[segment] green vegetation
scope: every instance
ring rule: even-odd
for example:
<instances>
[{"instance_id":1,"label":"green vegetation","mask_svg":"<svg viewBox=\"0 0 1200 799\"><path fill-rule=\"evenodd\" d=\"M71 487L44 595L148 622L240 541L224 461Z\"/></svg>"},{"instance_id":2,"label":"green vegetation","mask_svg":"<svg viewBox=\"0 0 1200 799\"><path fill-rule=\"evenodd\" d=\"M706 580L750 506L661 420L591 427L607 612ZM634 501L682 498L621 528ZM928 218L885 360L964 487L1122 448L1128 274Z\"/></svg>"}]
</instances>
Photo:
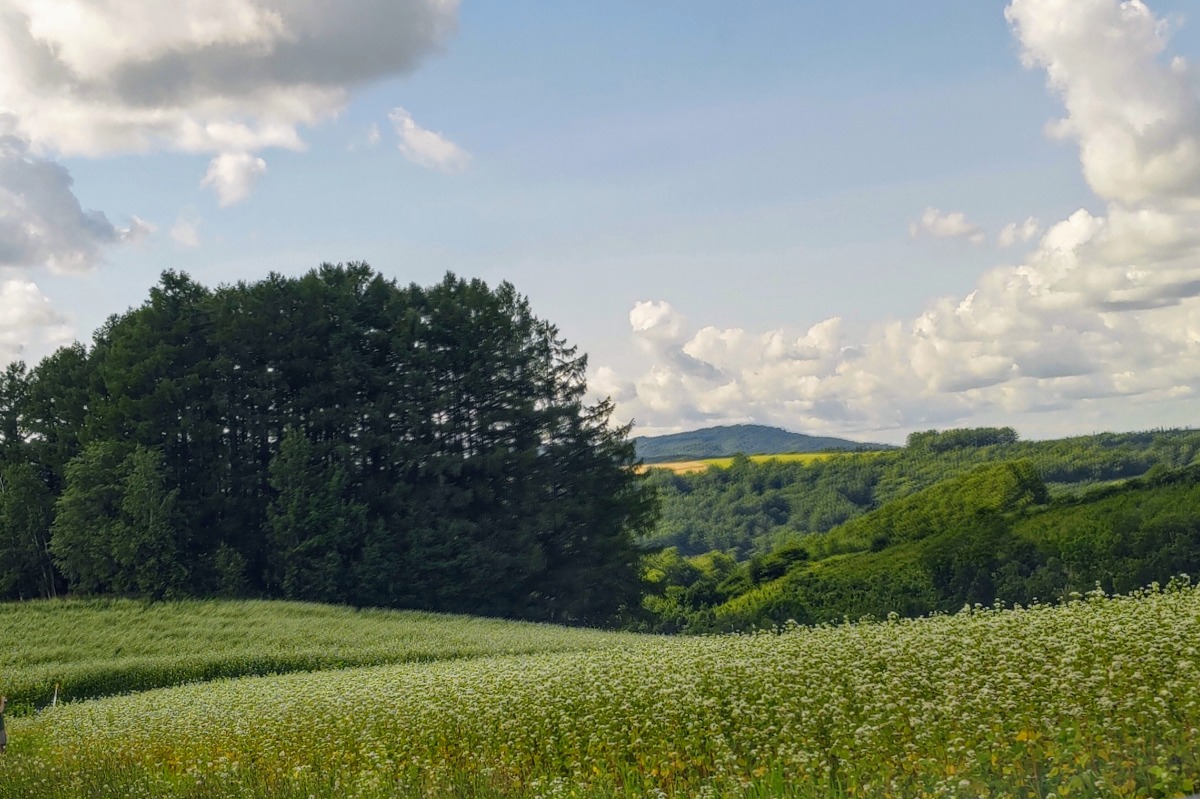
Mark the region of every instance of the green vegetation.
<instances>
[{"instance_id":1,"label":"green vegetation","mask_svg":"<svg viewBox=\"0 0 1200 799\"><path fill-rule=\"evenodd\" d=\"M260 282L209 289L168 271L142 306L107 321L90 345L63 348L31 369L16 363L0 373L0 598L54 597L63 593L164 598L191 596L262 597L449 611L585 624L614 623L641 600L638 538L653 524L656 498L637 471L627 428L609 426L611 403L586 404L586 361L506 283L495 288L449 275L435 287L399 286L363 265L324 266L296 279L273 275Z\"/></svg>"},{"instance_id":2,"label":"green vegetation","mask_svg":"<svg viewBox=\"0 0 1200 799\"><path fill-rule=\"evenodd\" d=\"M1098 594L1065 604L1004 611L985 609L933 618L779 630L750 635L667 639L631 638L594 651L494 657L219 681L62 706L11 723L12 740L0 781L2 799L84 796L100 799L167 797L257 799L428 797L749 797L993 797L1004 799L1081 796L1117 799L1188 794L1200 786L1200 705L1195 694L1200 665L1200 590L1184 588L1110 599Z\"/></svg>"},{"instance_id":3,"label":"green vegetation","mask_svg":"<svg viewBox=\"0 0 1200 799\"><path fill-rule=\"evenodd\" d=\"M776 454L842 450L877 450L892 449L888 445L857 442L839 438L811 436L760 425L733 425L707 428L688 432L659 436L634 438L638 457L649 463L716 458L740 454Z\"/></svg>"},{"instance_id":4,"label":"green vegetation","mask_svg":"<svg viewBox=\"0 0 1200 799\"><path fill-rule=\"evenodd\" d=\"M671 548L650 558L647 576L660 590L645 601L656 619L651 629L701 631L742 629L794 621L809 624L895 612L907 616L953 611L967 604L1052 600L1097 586L1122 593L1154 581L1164 582L1181 573L1200 575L1200 465L1180 470L1159 470L1147 477L1073 497L1051 501L1031 462L1019 461L983 466L862 515L824 534L806 536L741 562L721 552L687 559Z\"/></svg>"},{"instance_id":5,"label":"green vegetation","mask_svg":"<svg viewBox=\"0 0 1200 799\"><path fill-rule=\"evenodd\" d=\"M226 677L483 656L586 649L609 646L634 639L631 634L409 611L362 610L318 604L271 601L194 601L147 603L128 600L51 600L0 604L0 695L7 695L18 713L49 704L58 683L60 700L68 701Z\"/></svg>"},{"instance_id":6,"label":"green vegetation","mask_svg":"<svg viewBox=\"0 0 1200 799\"><path fill-rule=\"evenodd\" d=\"M642 540L645 545L658 548L675 547L684 557L716 550L731 553L738 561L763 553L812 533L824 533L845 522L982 465L1017 460L1029 461L1052 495L1061 496L1143 475L1153 468L1180 468L1195 462L1200 454L1200 430L1178 430L1120 434L1109 433L1050 441L1021 442L1010 428L982 428L913 434L904 450L839 454L834 457L802 460L734 458L728 468L710 469L694 474L676 474L660 469L648 469L648 482L660 492L663 510L658 525Z\"/></svg>"}]
</instances>

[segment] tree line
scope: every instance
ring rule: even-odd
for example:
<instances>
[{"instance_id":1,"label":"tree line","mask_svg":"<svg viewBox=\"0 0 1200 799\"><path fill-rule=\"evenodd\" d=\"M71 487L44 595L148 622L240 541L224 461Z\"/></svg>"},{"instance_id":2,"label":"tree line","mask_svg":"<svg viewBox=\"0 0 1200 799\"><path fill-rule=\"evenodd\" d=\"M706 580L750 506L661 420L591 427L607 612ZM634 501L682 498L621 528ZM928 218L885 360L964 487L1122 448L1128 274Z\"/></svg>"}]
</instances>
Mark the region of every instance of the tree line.
<instances>
[{"instance_id":1,"label":"tree line","mask_svg":"<svg viewBox=\"0 0 1200 799\"><path fill-rule=\"evenodd\" d=\"M511 616L574 623L608 623L639 602L641 587L639 540L654 526L655 492L632 468L636 458L626 428L610 426L611 403L585 403L585 359L507 283L495 287L449 275L434 287L400 286L361 264L322 266L296 279L275 274L261 281L206 289L182 273L166 272L143 305L106 321L91 342L61 349L31 368L13 363L0 376L0 598L22 598L77 593L143 596L260 596Z\"/></svg>"}]
</instances>

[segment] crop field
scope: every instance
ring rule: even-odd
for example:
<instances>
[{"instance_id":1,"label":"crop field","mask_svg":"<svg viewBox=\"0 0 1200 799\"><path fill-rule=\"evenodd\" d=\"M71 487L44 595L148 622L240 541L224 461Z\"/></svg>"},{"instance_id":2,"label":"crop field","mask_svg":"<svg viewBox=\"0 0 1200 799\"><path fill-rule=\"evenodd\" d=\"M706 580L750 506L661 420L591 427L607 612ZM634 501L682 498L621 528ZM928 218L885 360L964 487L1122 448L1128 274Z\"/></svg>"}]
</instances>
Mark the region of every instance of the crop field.
<instances>
[{"instance_id":1,"label":"crop field","mask_svg":"<svg viewBox=\"0 0 1200 799\"><path fill-rule=\"evenodd\" d=\"M60 600L0 604L0 695L8 695L11 710L19 714L50 702L57 682L62 700L89 698L219 678L479 656L487 654L515 654L593 648L633 639L633 635L507 621L401 611L363 610L307 603L256 601L190 601L152 604L126 600Z\"/></svg>"},{"instance_id":2,"label":"crop field","mask_svg":"<svg viewBox=\"0 0 1200 799\"><path fill-rule=\"evenodd\" d=\"M748 456L749 461L761 463L772 461L812 463L837 457L860 456L873 456L874 452L811 452L809 453L797 453L754 455ZM664 469L680 474L704 471L710 467L729 468L734 462L734 457L719 457L705 459L644 464L646 469Z\"/></svg>"},{"instance_id":3,"label":"crop field","mask_svg":"<svg viewBox=\"0 0 1200 799\"><path fill-rule=\"evenodd\" d=\"M212 681L64 705L10 723L10 749L0 766L0 797L242 797L260 799L319 797L764 797L1168 797L1196 790L1200 772L1200 591L1187 587L1112 598L1096 594L1062 605L1011 610L979 609L926 619L881 621L702 638L623 637L586 650L504 655Z\"/></svg>"}]
</instances>

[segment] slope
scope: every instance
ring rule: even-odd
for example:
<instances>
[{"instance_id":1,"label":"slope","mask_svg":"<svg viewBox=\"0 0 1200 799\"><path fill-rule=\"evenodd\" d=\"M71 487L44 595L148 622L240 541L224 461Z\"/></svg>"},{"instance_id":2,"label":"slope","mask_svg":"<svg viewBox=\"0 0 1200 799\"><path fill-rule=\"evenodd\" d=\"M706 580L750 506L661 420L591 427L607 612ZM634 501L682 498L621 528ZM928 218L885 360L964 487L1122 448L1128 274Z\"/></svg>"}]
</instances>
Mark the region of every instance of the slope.
<instances>
[{"instance_id":1,"label":"slope","mask_svg":"<svg viewBox=\"0 0 1200 799\"><path fill-rule=\"evenodd\" d=\"M634 439L638 456L648 463L678 460L694 460L730 456L736 454L775 454L837 450L870 450L891 449L888 445L858 442L833 437L818 437L787 431L779 428L757 425L733 425L712 427L694 431L653 437L639 437Z\"/></svg>"}]
</instances>

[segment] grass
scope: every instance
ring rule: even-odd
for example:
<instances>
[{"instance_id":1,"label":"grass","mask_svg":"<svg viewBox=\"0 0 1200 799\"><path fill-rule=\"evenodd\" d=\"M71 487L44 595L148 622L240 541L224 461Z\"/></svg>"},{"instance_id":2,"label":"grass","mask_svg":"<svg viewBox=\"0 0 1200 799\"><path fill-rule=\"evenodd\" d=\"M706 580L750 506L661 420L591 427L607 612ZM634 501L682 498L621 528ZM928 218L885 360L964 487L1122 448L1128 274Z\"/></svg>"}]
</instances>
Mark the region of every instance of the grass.
<instances>
[{"instance_id":1,"label":"grass","mask_svg":"<svg viewBox=\"0 0 1200 799\"><path fill-rule=\"evenodd\" d=\"M15 715L49 703L59 683L61 700L69 701L220 678L501 654L513 654L597 648L630 639L629 634L407 611L364 610L315 604L259 601L190 601L152 604L126 600L55 600L0 604L0 694L8 695Z\"/></svg>"},{"instance_id":2,"label":"grass","mask_svg":"<svg viewBox=\"0 0 1200 799\"><path fill-rule=\"evenodd\" d=\"M977 609L955 615L703 638L623 637L588 650L488 656L218 681L69 704L11 724L12 744L0 771L0 799L167 797L254 799L429 797L710 797L998 797L1096 796L1117 799L1181 795L1200 787L1200 590L1182 588L1111 598L1096 594L1060 605L1009 610Z\"/></svg>"}]
</instances>

